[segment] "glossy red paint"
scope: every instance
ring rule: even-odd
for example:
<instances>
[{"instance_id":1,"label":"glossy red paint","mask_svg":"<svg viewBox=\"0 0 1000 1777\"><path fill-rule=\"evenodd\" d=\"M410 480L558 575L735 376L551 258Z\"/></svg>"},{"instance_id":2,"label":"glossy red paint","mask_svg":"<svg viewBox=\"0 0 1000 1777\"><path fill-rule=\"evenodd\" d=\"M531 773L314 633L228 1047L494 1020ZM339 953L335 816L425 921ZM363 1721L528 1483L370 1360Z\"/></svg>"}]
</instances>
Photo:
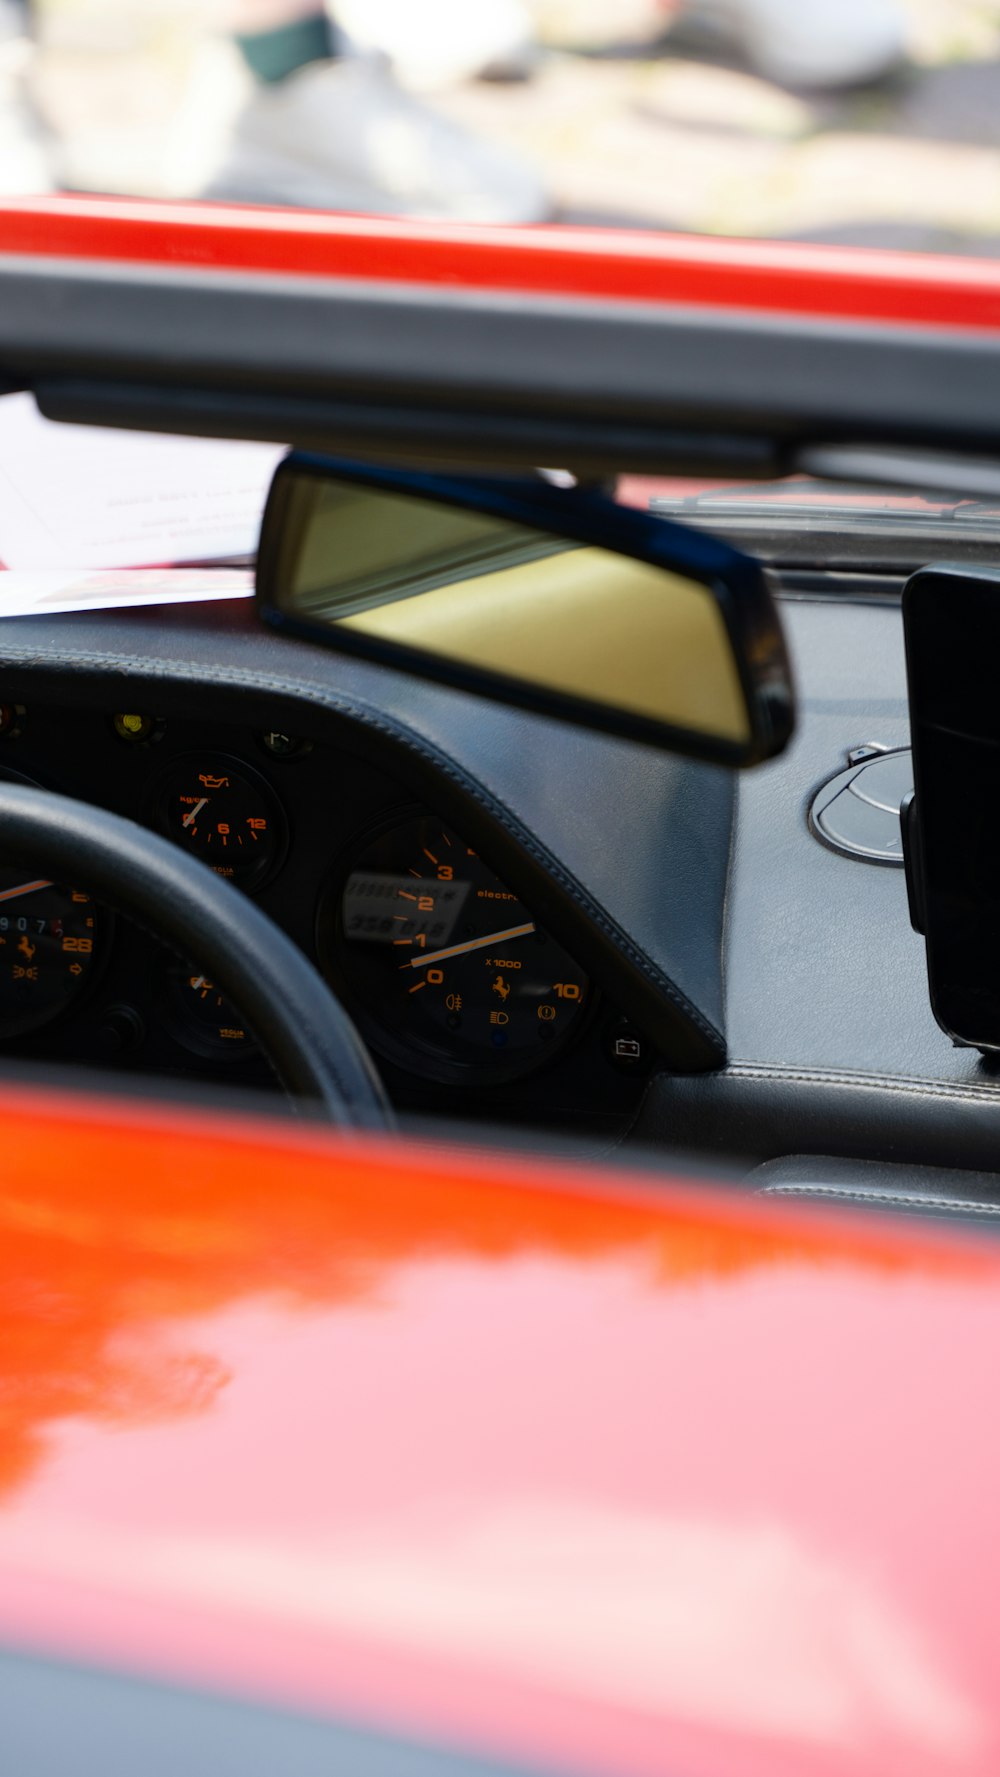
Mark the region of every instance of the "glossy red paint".
<instances>
[{"instance_id":1,"label":"glossy red paint","mask_svg":"<svg viewBox=\"0 0 1000 1777\"><path fill-rule=\"evenodd\" d=\"M4 1163L0 1183L0 1635L6 1643L300 1706L565 1770L714 1777L995 1773L1000 1755L1000 1576L994 1532L1000 1448L992 1402L1000 1337L1000 1248L948 1236L761 1205L703 1184L484 1157L267 1122L251 1123L3 1088Z\"/></svg>"},{"instance_id":2,"label":"glossy red paint","mask_svg":"<svg viewBox=\"0 0 1000 1777\"><path fill-rule=\"evenodd\" d=\"M761 310L833 319L994 331L1000 328L1000 265L992 261L889 251L566 227L511 228L414 223L389 219L224 206L77 197L44 199L5 199L0 205L0 256L32 256L301 276L421 284L616 301Z\"/></svg>"}]
</instances>

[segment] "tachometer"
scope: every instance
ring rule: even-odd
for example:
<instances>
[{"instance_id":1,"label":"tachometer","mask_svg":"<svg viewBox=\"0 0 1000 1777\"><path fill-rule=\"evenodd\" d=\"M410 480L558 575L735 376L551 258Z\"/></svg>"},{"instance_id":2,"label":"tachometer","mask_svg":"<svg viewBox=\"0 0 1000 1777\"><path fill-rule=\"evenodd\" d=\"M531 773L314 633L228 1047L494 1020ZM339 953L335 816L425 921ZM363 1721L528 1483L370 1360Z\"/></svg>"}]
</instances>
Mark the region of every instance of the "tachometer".
<instances>
[{"instance_id":1,"label":"tachometer","mask_svg":"<svg viewBox=\"0 0 1000 1777\"><path fill-rule=\"evenodd\" d=\"M478 1076L509 1077L544 1061L578 1029L590 992L586 976L520 900L462 838L434 817L417 815L386 828L364 845L345 876L340 876L321 914L320 948L335 984L344 991L373 1047L412 1071L448 1081Z\"/></svg>"}]
</instances>

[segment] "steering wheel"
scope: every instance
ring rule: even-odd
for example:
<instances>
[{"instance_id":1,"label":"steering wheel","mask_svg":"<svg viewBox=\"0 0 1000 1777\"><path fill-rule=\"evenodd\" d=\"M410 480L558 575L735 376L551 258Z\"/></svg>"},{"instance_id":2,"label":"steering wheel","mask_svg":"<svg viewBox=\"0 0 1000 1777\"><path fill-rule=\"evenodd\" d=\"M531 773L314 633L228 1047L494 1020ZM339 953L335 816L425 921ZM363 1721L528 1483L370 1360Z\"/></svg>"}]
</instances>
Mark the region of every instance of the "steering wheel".
<instances>
[{"instance_id":1,"label":"steering wheel","mask_svg":"<svg viewBox=\"0 0 1000 1777\"><path fill-rule=\"evenodd\" d=\"M244 1019L285 1090L295 1097L310 1100L334 1123L386 1130L392 1123L391 1111L381 1081L354 1024L310 962L280 928L230 883L162 838L131 821L85 803L19 783L0 781L0 855L4 863L23 865L86 892L202 966Z\"/></svg>"}]
</instances>

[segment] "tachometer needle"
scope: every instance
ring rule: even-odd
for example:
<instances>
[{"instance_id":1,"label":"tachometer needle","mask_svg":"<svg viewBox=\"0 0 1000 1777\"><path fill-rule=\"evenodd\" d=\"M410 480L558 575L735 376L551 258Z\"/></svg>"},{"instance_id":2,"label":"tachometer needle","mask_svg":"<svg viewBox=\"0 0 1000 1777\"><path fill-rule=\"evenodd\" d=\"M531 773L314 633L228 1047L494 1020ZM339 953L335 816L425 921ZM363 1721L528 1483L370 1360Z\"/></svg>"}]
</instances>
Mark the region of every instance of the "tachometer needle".
<instances>
[{"instance_id":1,"label":"tachometer needle","mask_svg":"<svg viewBox=\"0 0 1000 1777\"><path fill-rule=\"evenodd\" d=\"M197 817L201 809L207 804L208 798L206 797L199 800L193 808L183 817L182 826L187 827L192 824Z\"/></svg>"},{"instance_id":2,"label":"tachometer needle","mask_svg":"<svg viewBox=\"0 0 1000 1777\"><path fill-rule=\"evenodd\" d=\"M0 892L0 902L19 897L27 893L44 890L53 885L51 881L38 879L24 883Z\"/></svg>"},{"instance_id":3,"label":"tachometer needle","mask_svg":"<svg viewBox=\"0 0 1000 1777\"><path fill-rule=\"evenodd\" d=\"M441 949L416 957L401 966L415 969L482 948L533 933L536 928L534 922L528 922L515 927L508 928L453 946Z\"/></svg>"}]
</instances>

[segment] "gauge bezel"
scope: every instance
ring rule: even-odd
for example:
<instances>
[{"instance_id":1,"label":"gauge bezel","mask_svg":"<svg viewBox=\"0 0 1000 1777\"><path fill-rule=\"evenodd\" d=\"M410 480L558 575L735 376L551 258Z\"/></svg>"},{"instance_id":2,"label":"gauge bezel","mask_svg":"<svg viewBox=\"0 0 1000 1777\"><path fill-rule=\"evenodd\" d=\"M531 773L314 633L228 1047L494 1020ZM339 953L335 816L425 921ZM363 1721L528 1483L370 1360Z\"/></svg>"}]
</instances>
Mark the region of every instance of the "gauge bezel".
<instances>
[{"instance_id":1,"label":"gauge bezel","mask_svg":"<svg viewBox=\"0 0 1000 1777\"><path fill-rule=\"evenodd\" d=\"M158 769L144 797L144 820L184 851L184 846L177 838L170 821L171 800L176 778L187 770L207 764L226 766L228 772L249 782L267 806L275 837L267 857L226 879L244 893L256 894L273 881L286 861L290 842L289 821L281 799L270 782L259 769L241 756L211 749L203 753L190 750L175 754ZM187 855L194 857L208 869L222 875L201 853L191 850Z\"/></svg>"},{"instance_id":2,"label":"gauge bezel","mask_svg":"<svg viewBox=\"0 0 1000 1777\"><path fill-rule=\"evenodd\" d=\"M160 962L157 998L157 1010L165 1028L176 1042L190 1054L215 1063L227 1069L260 1058L262 1052L255 1036L248 1030L244 1042L236 1043L222 1038L207 1025L200 1024L186 998L181 975L193 965L169 948L164 948Z\"/></svg>"},{"instance_id":3,"label":"gauge bezel","mask_svg":"<svg viewBox=\"0 0 1000 1777\"><path fill-rule=\"evenodd\" d=\"M322 975L345 1004L366 1041L377 1054L407 1074L443 1085L492 1088L545 1070L583 1037L598 1015L600 995L589 975L566 950L588 985L584 1004L565 1030L535 1052L522 1053L517 1059L465 1060L410 1038L401 1039L389 1023L371 1010L349 964L351 947L343 928L342 899L347 880L368 848L393 830L415 819L437 820L454 830L454 822L419 803L408 801L385 811L378 819L359 828L339 850L321 888L317 902L315 926L316 950ZM479 857L501 882L507 882L490 857L479 849ZM545 932L565 949L563 942L545 926Z\"/></svg>"},{"instance_id":4,"label":"gauge bezel","mask_svg":"<svg viewBox=\"0 0 1000 1777\"><path fill-rule=\"evenodd\" d=\"M97 992L110 964L116 921L114 913L87 890L87 895L95 919L93 960L77 990L60 1006L39 1017L28 1017L9 1021L0 1009L0 1047L24 1039L31 1040L52 1027L63 1026L72 1018L79 1016ZM22 784L31 788L44 790L49 788L23 772L3 764L0 768L0 780ZM73 893L73 885L60 883L53 885Z\"/></svg>"},{"instance_id":5,"label":"gauge bezel","mask_svg":"<svg viewBox=\"0 0 1000 1777\"><path fill-rule=\"evenodd\" d=\"M29 1011L22 1018L8 1018L0 1007L0 1044L35 1035L53 1026L63 1024L82 1010L96 990L107 968L110 954L109 941L111 935L113 916L88 890L87 895L89 911L94 920L92 961L84 978L63 1004L38 1014ZM66 893L73 893L72 886L60 883L52 885Z\"/></svg>"}]
</instances>

